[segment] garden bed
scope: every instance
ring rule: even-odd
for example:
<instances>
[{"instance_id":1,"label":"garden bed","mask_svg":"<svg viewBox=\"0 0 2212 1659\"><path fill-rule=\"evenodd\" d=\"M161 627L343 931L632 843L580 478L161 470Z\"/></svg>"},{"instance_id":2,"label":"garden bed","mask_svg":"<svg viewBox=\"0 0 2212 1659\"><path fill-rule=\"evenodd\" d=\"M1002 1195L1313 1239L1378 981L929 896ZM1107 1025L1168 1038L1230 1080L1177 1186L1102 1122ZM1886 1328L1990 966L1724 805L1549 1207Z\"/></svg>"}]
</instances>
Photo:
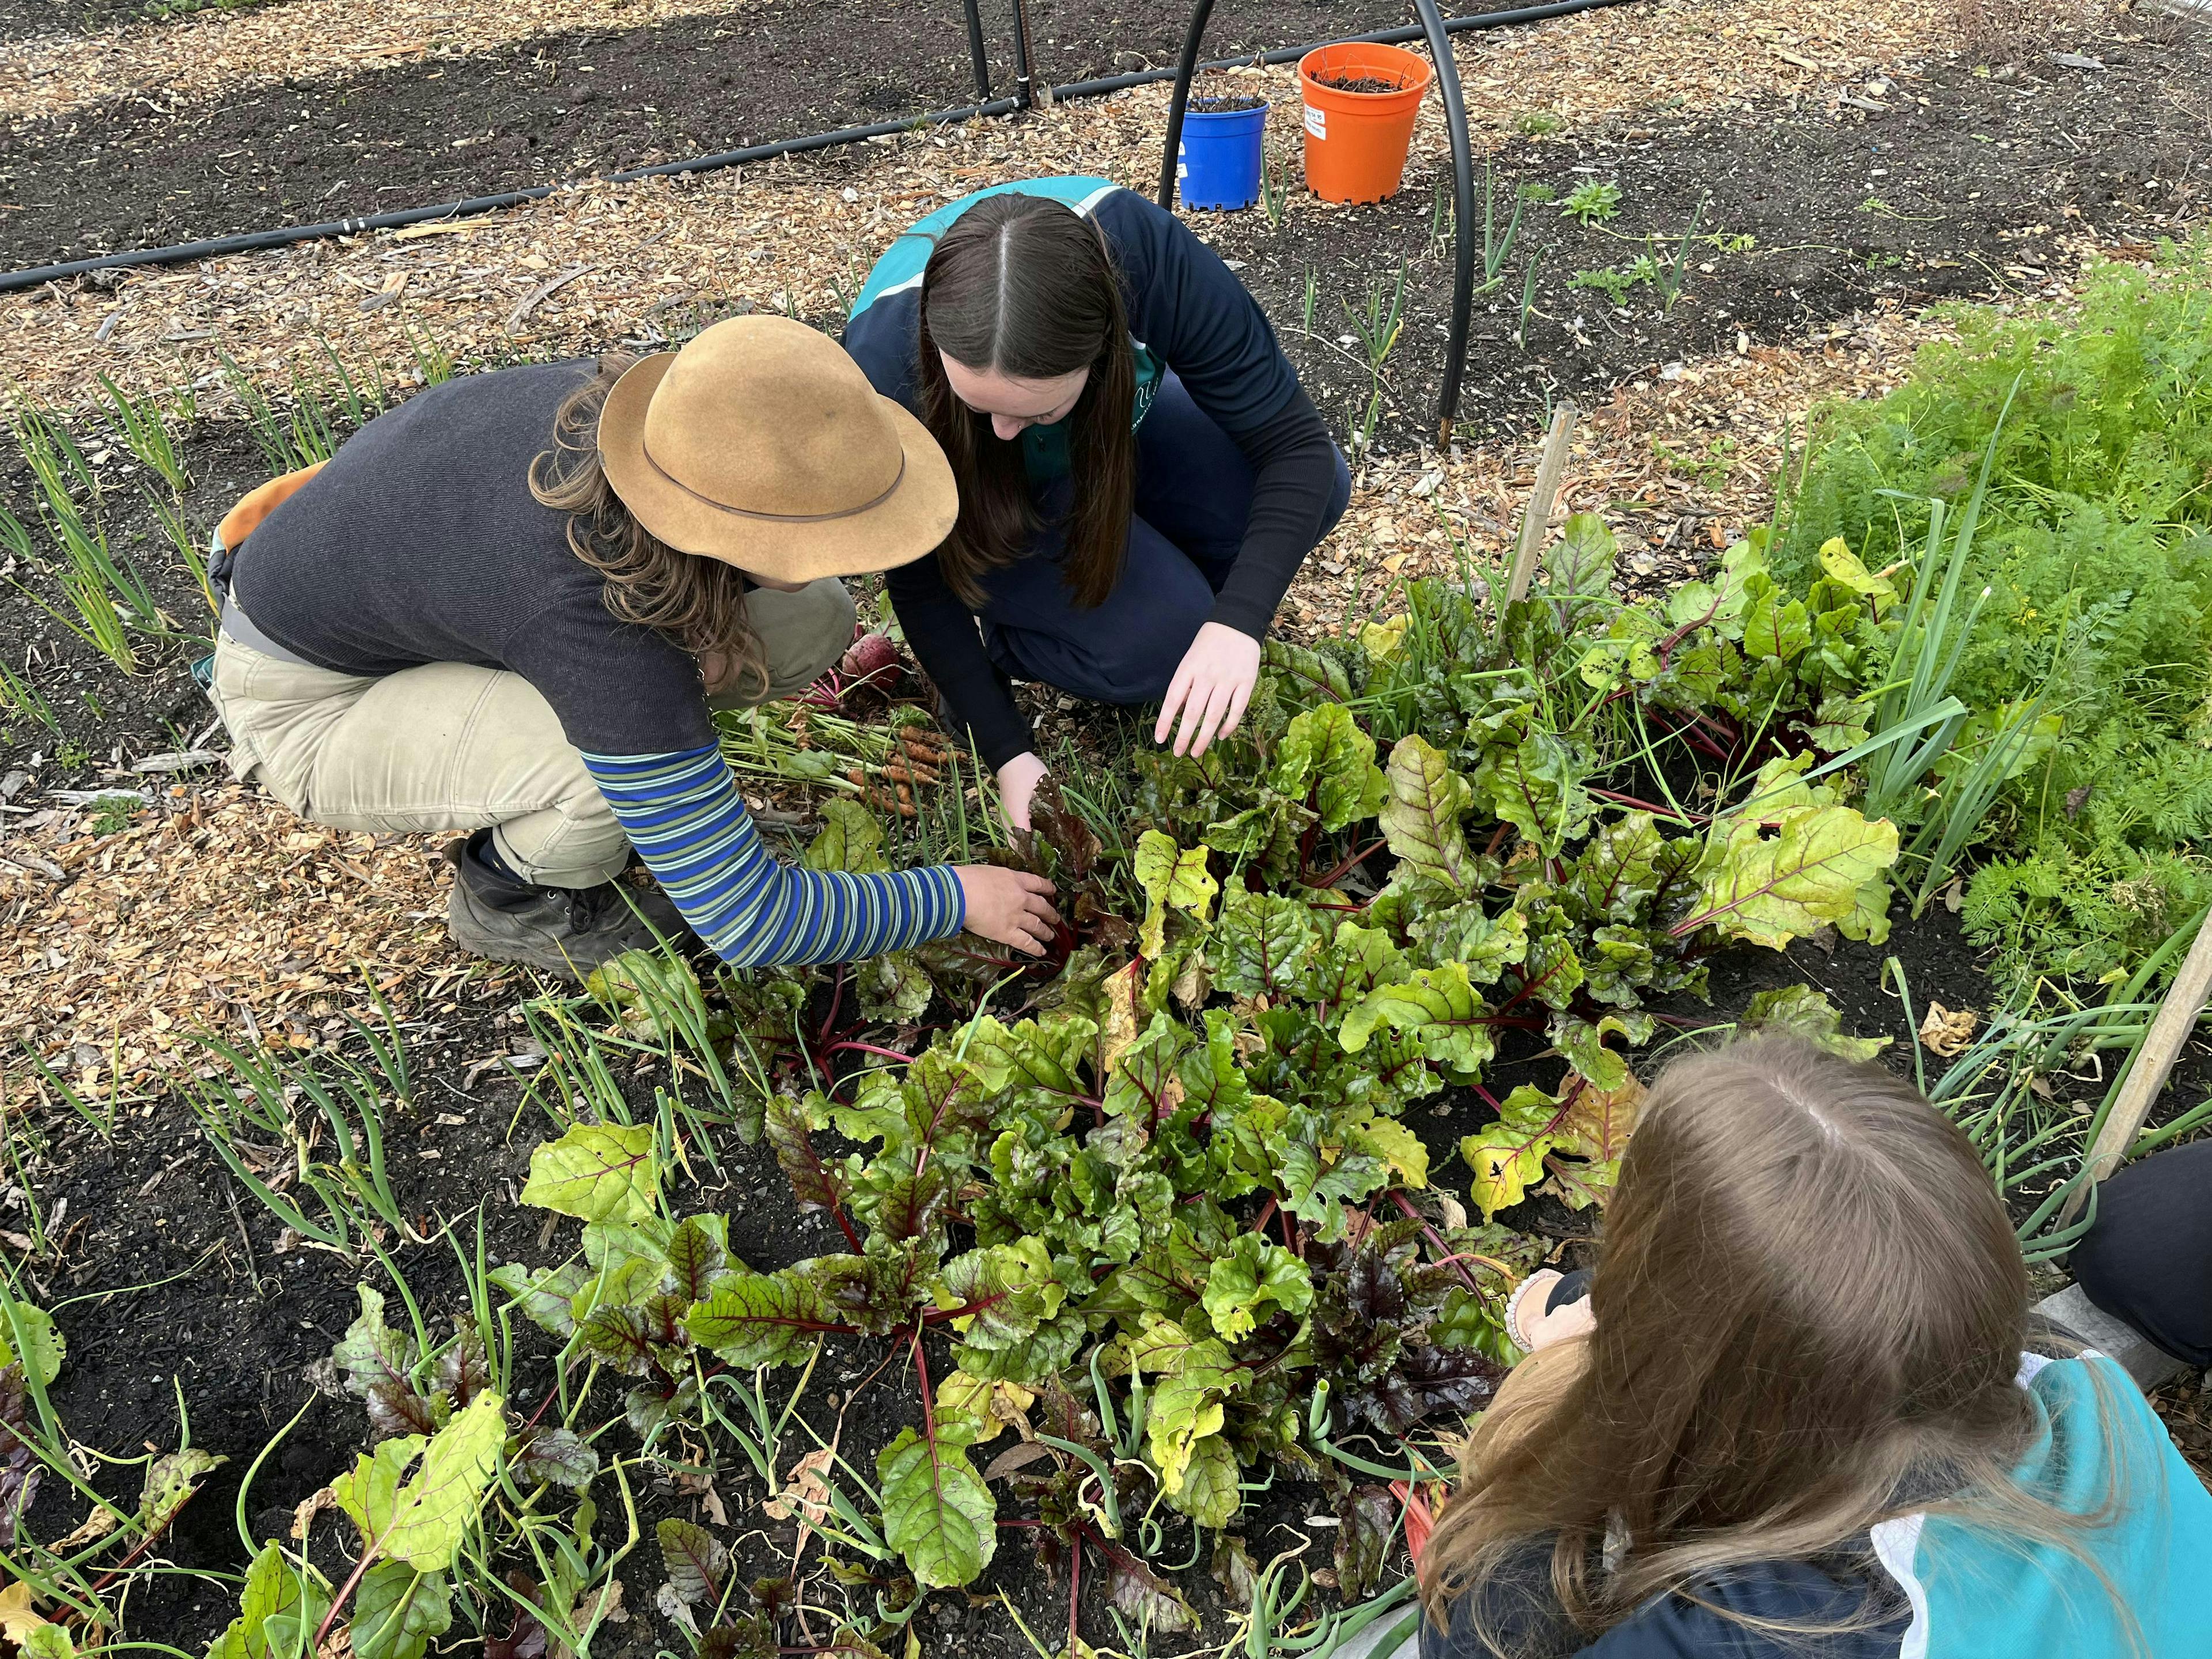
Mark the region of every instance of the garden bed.
<instances>
[{"instance_id":1,"label":"garden bed","mask_svg":"<svg viewBox=\"0 0 2212 1659\"><path fill-rule=\"evenodd\" d=\"M289 1227L232 1172L178 1086L193 1024L278 1045L291 1078L368 1058L349 1015L380 1031L387 1004L411 1073L404 1091L385 1077L383 1237L435 1337L465 1309L481 1214L485 1263L545 1267L573 1248L574 1224L523 1200L536 1146L592 1115L653 1116L663 1085L695 1113L721 1110L693 1052L668 1054L591 1004L568 1010L612 1068L589 1104L547 1060L548 1012L518 975L468 963L444 945L435 839L340 836L302 827L203 761L149 774L137 763L194 747L212 714L187 673L197 641L136 635L142 672L128 676L13 590L0 597L0 662L27 671L54 718L6 713L0 911L9 918L2 1042L27 1041L50 1066L39 1110L13 1113L1 1231L20 1293L52 1310L70 1347L52 1404L76 1439L117 1454L176 1444L180 1390L196 1445L222 1455L161 1547L185 1572L243 1567L232 1510L255 1456L307 1407L254 1476L243 1517L255 1540L286 1537L295 1506L345 1470L372 1438L361 1400L314 1382L361 1310L357 1283L399 1299L374 1255L316 1247ZM1598 405L1571 471L1568 506L1601 511L1622 539L1614 592L1659 603L1772 509L1766 483L1785 416L1826 392L1887 389L1932 301L2063 289L2092 240L2125 246L2197 202L2184 107L2149 94L2163 76L2204 71L2202 49L2183 42L2158 59L2122 41L2098 47L2109 72L2044 69L1998 80L1939 67L1836 118L1773 101L1725 115L1652 112L1514 135L1494 156L1498 220L1534 185L1502 286L1479 301L1455 455L1425 453L1449 263L1430 235L1437 179L1425 162L1396 203L1354 214L1297 200L1277 229L1261 211L1194 222L1259 295L1362 478L1351 515L1293 591L1289 634L1309 644L1399 607L1397 580L1487 561L1511 536L1544 404L1562 393ZM1807 985L1826 995L1846 1036L1891 1039L1885 1063L1941 1073L1947 1057L1914 1044L1931 1002L1988 1017L2004 999L1942 897L1877 945L1819 927L1779 951L1714 942L1708 1000L1653 989L1639 1066L1691 1033L1772 1012L1773 994ZM600 1477L596 1540L612 1550L638 1525L592 1653L623 1659L684 1645L665 1611L661 1521L700 1522L731 1551L734 1582L782 1576L799 1535L727 1442L684 1435L623 1495ZM669 1173L671 1212L727 1215L731 1252L763 1275L843 1249L839 1212L795 1210L789 1159L719 1127L691 1133ZM999 1478L996 1557L965 1589L929 1596L911 1627L919 1651L1012 1658L1065 1641L1069 1583L1037 1564L1040 1511ZM829 1335L798 1410L872 1481L879 1450L921 1421L916 1363L941 1383L957 1358L951 1329L921 1316L920 1338ZM1405 1102L1401 1122L1455 1206L1469 1196L1468 1152L1519 1087L1571 1087L1546 1016L1504 1021L1480 1079ZM137 561L179 635L204 630L205 605L154 507L160 481L112 434L95 448L112 544ZM1235 1528L1258 1567L1287 1547L1329 1576L1348 1515L1328 1485L1261 1468ZM188 486L167 510L199 527L278 465L267 427L175 417ZM1201 1620L1198 1633L1153 1638L1155 1654L1224 1642L1244 1614L1216 1583L1193 1523L1164 1505L1152 1559ZM130 1629L196 1650L236 1613L234 1589L166 1574L133 1590ZM823 158L801 175L824 197L921 160L899 188L948 194L976 156L958 146ZM1036 709L1071 777L1128 777L1129 727L1040 699ZM1560 1201L1584 1167L1568 1148L1565 1182L1498 1210L1533 1253L1578 1261L1596 1213ZM941 1033L895 1019L856 1023L842 981L805 989L801 1028L909 1051ZM631 301L508 348L539 356L637 337L653 318ZM1170 827L1188 847L1223 826L1188 781L1112 818ZM511 1401L526 1418L550 1387L555 1343L520 1318ZM1095 1647L1134 1650L1108 1607L1111 1556L1091 1549L1079 1633ZM2094 1056L2043 1079L2061 1123L2103 1097ZM746 788L813 831L830 795L756 776ZM2187 1051L2160 1121L2212 1091L2203 1045ZM84 1515L57 1480L32 1512L31 1530L52 1540ZM260 1176L332 1156L243 1133ZM336 249L329 260L223 265L234 294L263 272L351 268ZM1160 954L1199 937L1188 893L1163 908ZM1633 263L1678 255L1697 226L1671 306ZM343 1522L316 1522L313 1561L339 1583ZM1374 362L1356 323L1386 324L1403 259L1397 338ZM1032 161L1057 130L1038 120L995 131ZM1612 184L1612 210L1574 218L1561 210L1579 188ZM2184 1448L2203 1455L2202 1400L2173 1406ZM35 520L35 482L10 458L7 504ZM1033 981L1001 993L990 1012L1011 1026L1039 988ZM1521 262L1545 246L1523 349ZM941 833L942 814L893 833L900 857ZM768 278L796 288L797 246L770 251ZM1343 1448L1392 1464L1406 1455L1389 1437L1350 1442ZM825 1153L866 1148L847 1124L814 1130ZM118 805L64 797L113 785L151 797ZM443 66L456 75L526 62L520 51ZM1381 878L1388 862L1352 839L1352 873ZM962 42L947 21L946 73L959 96ZM1613 271L1626 304L1572 276ZM447 1220L460 1244L404 1243ZM1237 1201L1237 1221L1269 1220L1256 1193ZM1339 1605L1325 1577L1300 1618ZM801 1373L767 1372L779 1408ZM812 1443L791 1425L779 1471ZM2009 1194L2022 1221L2049 1182ZM1358 672L1387 680L1388 640ZM980 1473L1011 1443L1000 1436L973 1455ZM205 362L210 405L234 391ZM1451 1212L1407 1182L1436 1226ZM786 1640L829 1640L820 1618ZM930 1022L965 1016L940 995ZM100 1125L64 1103L68 1082Z\"/></svg>"}]
</instances>

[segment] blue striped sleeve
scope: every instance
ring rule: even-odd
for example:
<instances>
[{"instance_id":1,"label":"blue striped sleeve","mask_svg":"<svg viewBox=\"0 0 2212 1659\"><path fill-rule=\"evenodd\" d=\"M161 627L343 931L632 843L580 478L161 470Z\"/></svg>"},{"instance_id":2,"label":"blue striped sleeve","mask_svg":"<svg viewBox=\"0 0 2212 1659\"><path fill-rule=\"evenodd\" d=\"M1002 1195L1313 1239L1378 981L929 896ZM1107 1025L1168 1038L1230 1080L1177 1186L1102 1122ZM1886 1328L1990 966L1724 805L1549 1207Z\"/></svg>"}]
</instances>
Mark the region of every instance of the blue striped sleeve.
<instances>
[{"instance_id":1,"label":"blue striped sleeve","mask_svg":"<svg viewBox=\"0 0 2212 1659\"><path fill-rule=\"evenodd\" d=\"M877 875L809 871L778 863L750 823L733 775L714 746L641 756L584 753L585 763L631 842L694 930L725 959L740 967L852 961L950 936L964 925L964 898L953 869L940 865Z\"/></svg>"}]
</instances>

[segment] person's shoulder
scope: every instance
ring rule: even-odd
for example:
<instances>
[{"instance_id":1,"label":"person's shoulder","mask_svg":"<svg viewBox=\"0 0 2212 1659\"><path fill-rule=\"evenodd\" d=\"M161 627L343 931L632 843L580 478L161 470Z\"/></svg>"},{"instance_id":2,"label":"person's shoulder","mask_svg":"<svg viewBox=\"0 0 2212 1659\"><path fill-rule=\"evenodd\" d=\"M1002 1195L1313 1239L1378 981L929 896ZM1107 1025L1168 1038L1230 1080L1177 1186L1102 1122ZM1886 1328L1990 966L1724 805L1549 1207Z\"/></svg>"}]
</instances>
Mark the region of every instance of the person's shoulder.
<instances>
[{"instance_id":1,"label":"person's shoulder","mask_svg":"<svg viewBox=\"0 0 2212 1659\"><path fill-rule=\"evenodd\" d=\"M1570 1624L1551 1589L1549 1547L1533 1540L1452 1608L1449 1633L1424 1627L1421 1659L1490 1659L1491 1650L1475 1632L1487 1630L1511 1653L1553 1659L1896 1659L1909 1613L1900 1594L1850 1560L1757 1562L1736 1568L1690 1593L1657 1595L1593 1641L1585 1642ZM1856 1625L1808 1643L1804 1629Z\"/></svg>"},{"instance_id":2,"label":"person's shoulder","mask_svg":"<svg viewBox=\"0 0 2212 1659\"><path fill-rule=\"evenodd\" d=\"M1900 1591L1850 1564L1777 1561L1747 1564L1689 1592L1657 1595L1584 1650L1577 1659L1896 1659L1911 1615Z\"/></svg>"}]
</instances>

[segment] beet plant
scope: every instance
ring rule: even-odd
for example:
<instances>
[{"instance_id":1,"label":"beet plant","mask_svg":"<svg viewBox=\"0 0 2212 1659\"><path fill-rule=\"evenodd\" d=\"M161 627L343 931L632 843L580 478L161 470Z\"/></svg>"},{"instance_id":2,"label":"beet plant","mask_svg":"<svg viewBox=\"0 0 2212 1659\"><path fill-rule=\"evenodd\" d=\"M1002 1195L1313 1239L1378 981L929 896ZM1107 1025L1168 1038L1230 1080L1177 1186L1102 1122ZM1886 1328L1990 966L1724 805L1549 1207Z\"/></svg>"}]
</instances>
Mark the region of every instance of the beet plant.
<instances>
[{"instance_id":1,"label":"beet plant","mask_svg":"<svg viewBox=\"0 0 2212 1659\"><path fill-rule=\"evenodd\" d=\"M1504 1295L1542 1252L1495 1218L1540 1187L1577 1208L1605 1201L1639 1102L1624 1053L1656 1034L1658 1001L1700 995L1712 953L1734 943L1778 947L1821 929L1881 939L1898 833L1844 803L1845 768L1913 737L1911 723L1869 737L1863 688L1886 655L1893 589L1837 548L1805 592L1778 586L1756 535L1661 605L1615 599L1610 534L1581 514L1529 597L1415 581L1402 617L1315 650L1273 641L1241 731L1200 757L1144 757L1127 821L1094 825L1053 785L1008 857L1054 878L1067 925L1041 964L958 940L836 970L726 972L705 983L672 956L633 956L605 969L546 1035L564 1133L537 1148L523 1200L581 1224L566 1261L493 1268L486 1280L561 1344L560 1418L493 1419L467 1334L443 1348L390 1333L371 1299L336 1358L398 1469L471 1411L504 1489L583 1490L676 1444L735 1440L779 1490L763 1375L811 1366L833 1337L905 1359L917 1394L910 1421L861 1469L827 1444L778 1498L836 1549L846 1590L872 1589L882 1615L981 1575L1010 1530L1070 1573L1072 1630L1086 1561L1118 1613L1163 1634L1193 1617L1160 1572L1174 1516L1218 1535L1277 1474L1327 1482L1338 1510L1337 1582L1348 1601L1376 1585L1400 1507L1383 1480L1418 1486L1437 1465L1408 1438L1480 1409L1515 1354L1499 1324ZM799 1211L830 1221L843 1248L765 1273L732 1255L726 1218L672 1207L668 1177L729 1127L772 1150ZM690 1522L661 1530L671 1597L729 1653L772 1652L789 1589L762 1584L742 1609L719 1543ZM705 1083L637 1115L601 1060L562 1045L590 1019ZM858 802L832 799L804 861L816 868L884 868L881 826ZM1478 1122L1459 1142L1473 1221L1404 1113L1418 1102ZM1485 1086L1500 1048L1562 1060L1556 1085ZM1802 1000L1778 999L1759 1018L1833 1025ZM574 1622L583 1577L532 1591ZM399 1576L365 1528L362 1575ZM621 1406L592 1403L605 1376L622 1378ZM1382 1463L1340 1441L1407 1449Z\"/></svg>"},{"instance_id":2,"label":"beet plant","mask_svg":"<svg viewBox=\"0 0 2212 1659\"><path fill-rule=\"evenodd\" d=\"M883 1545L922 1588L972 1582L1013 1524L1060 1559L1091 1553L1121 1588L1137 1583L1163 1508L1219 1529L1273 1471L1346 1481L1329 1434L1401 1436L1480 1407L1512 1353L1498 1324L1501 1295L1534 1258L1529 1242L1486 1220L1541 1183L1575 1205L1602 1200L1633 1122L1637 1092L1621 1050L1653 1035L1652 1000L1700 992L1711 952L1737 941L1777 947L1821 928L1881 938L1897 834L1844 804L1837 762L1866 750L1859 681L1881 623L1875 582L1846 559L1802 595L1776 586L1756 537L1660 607L1613 599L1611 537L1587 515L1571 521L1545 586L1516 604L1439 582L1413 583L1405 617L1321 651L1274 642L1242 731L1201 757L1147 757L1126 860L1051 794L1025 859L1060 882L1071 923L1054 975L969 943L905 953L827 976L782 972L725 976L727 1036L760 1091L759 1122L802 1210L830 1218L846 1248L765 1273L731 1259L720 1218L667 1211L653 1127L581 1123L540 1149L526 1199L584 1222L580 1255L560 1268L501 1271L525 1314L633 1383L626 1416L648 1438L671 1419L695 1420L718 1372L806 1364L826 1336L876 1340L908 1350L919 1409L872 1470ZM1432 1186L1431 1151L1401 1116L1411 1103L1442 1099L1492 1118L1462 1143L1480 1224ZM805 861L820 868L880 868L881 833L858 805L834 801ZM1039 1429L1006 1515L972 1450L1033 1409L1062 1431ZM1509 1040L1565 1058L1561 1085L1489 1094L1485 1071ZM621 971L599 988L634 1023L662 1018ZM951 1370L930 1367L932 1334L950 1339ZM917 1042L932 1008L953 1020Z\"/></svg>"}]
</instances>

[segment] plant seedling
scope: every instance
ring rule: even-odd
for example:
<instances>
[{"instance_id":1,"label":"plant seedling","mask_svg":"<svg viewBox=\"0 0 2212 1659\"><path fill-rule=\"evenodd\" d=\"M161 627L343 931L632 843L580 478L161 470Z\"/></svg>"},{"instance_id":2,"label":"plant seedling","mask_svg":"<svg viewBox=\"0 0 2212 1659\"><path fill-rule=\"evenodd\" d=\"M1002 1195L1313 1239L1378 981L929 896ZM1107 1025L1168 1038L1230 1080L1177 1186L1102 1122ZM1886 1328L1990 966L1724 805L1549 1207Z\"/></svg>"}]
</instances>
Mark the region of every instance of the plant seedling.
<instances>
[{"instance_id":1,"label":"plant seedling","mask_svg":"<svg viewBox=\"0 0 2212 1659\"><path fill-rule=\"evenodd\" d=\"M1610 221L1618 216L1622 191L1616 183L1610 181L1586 180L1577 185L1560 205L1563 215L1575 218L1587 228Z\"/></svg>"},{"instance_id":2,"label":"plant seedling","mask_svg":"<svg viewBox=\"0 0 2212 1659\"><path fill-rule=\"evenodd\" d=\"M1696 240L1698 225L1710 198L1710 192L1702 192L1688 226L1682 236L1671 264L1655 274L1656 283L1664 301L1665 309L1670 313L1680 293L1690 252Z\"/></svg>"},{"instance_id":3,"label":"plant seedling","mask_svg":"<svg viewBox=\"0 0 2212 1659\"><path fill-rule=\"evenodd\" d=\"M1535 312L1534 301L1541 260L1552 251L1552 245L1548 245L1531 258L1524 272L1524 278L1519 308L1519 320L1516 336L1516 345L1525 352L1528 345L1528 330L1529 319Z\"/></svg>"}]
</instances>

